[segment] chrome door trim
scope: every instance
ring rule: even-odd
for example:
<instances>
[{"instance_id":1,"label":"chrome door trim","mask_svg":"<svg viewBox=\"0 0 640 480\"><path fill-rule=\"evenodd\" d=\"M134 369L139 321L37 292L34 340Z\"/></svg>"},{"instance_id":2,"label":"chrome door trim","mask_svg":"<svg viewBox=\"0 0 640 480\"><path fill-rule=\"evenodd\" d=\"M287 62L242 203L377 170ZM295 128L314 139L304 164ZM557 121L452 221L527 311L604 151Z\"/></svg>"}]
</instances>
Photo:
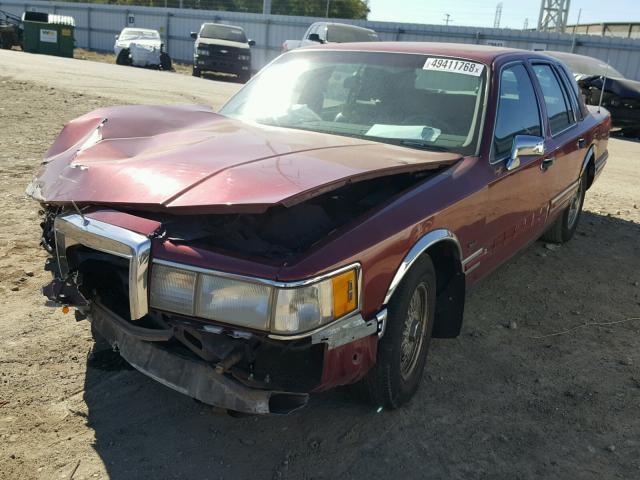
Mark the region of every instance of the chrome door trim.
<instances>
[{"instance_id":1,"label":"chrome door trim","mask_svg":"<svg viewBox=\"0 0 640 480\"><path fill-rule=\"evenodd\" d=\"M457 249L459 258L462 259L462 251L458 240L454 233L446 229L437 229L427 233L417 241L404 258L398 267L389 287L382 305L387 305L391 298L406 274L418 258L429 248L437 243L445 241L453 242Z\"/></svg>"},{"instance_id":2,"label":"chrome door trim","mask_svg":"<svg viewBox=\"0 0 640 480\"><path fill-rule=\"evenodd\" d=\"M55 218L54 227L56 242L56 253L58 261L59 272L63 278L69 273L69 267L67 259L67 249L74 245L80 245L129 260L129 299L130 315L132 320L139 319L148 313L147 285L148 279L147 275L150 257L151 242L148 237L120 227L74 213L61 215Z\"/></svg>"}]
</instances>

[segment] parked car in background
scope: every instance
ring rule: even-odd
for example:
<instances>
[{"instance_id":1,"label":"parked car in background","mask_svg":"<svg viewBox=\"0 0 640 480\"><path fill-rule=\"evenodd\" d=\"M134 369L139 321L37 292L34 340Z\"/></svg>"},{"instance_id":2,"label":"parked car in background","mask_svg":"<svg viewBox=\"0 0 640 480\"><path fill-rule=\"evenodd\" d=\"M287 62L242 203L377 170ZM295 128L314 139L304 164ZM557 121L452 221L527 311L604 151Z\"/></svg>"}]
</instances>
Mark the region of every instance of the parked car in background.
<instances>
[{"instance_id":1,"label":"parked car in background","mask_svg":"<svg viewBox=\"0 0 640 480\"><path fill-rule=\"evenodd\" d=\"M116 63L120 65L129 65L141 67L156 67L165 70L172 70L172 62L170 56L164 50L164 45L158 31L153 29L133 28L125 28L115 37L114 52L116 56Z\"/></svg>"},{"instance_id":2,"label":"parked car in background","mask_svg":"<svg viewBox=\"0 0 640 480\"><path fill-rule=\"evenodd\" d=\"M199 32L191 32L191 37L195 40L194 49L193 76L200 77L204 72L231 74L236 75L239 81L244 83L250 79L251 73L251 52L250 47L254 46L255 42L247 37L242 27L224 24L208 23L203 23Z\"/></svg>"},{"instance_id":3,"label":"parked car in background","mask_svg":"<svg viewBox=\"0 0 640 480\"><path fill-rule=\"evenodd\" d=\"M302 40L287 40L283 43L282 50L287 51L304 46L316 44L333 43L349 43L379 41L378 35L374 30L347 24L328 22L316 22L311 25L305 33Z\"/></svg>"},{"instance_id":4,"label":"parked car in background","mask_svg":"<svg viewBox=\"0 0 640 480\"><path fill-rule=\"evenodd\" d=\"M640 82L628 79L610 65L596 58L563 52L557 52L551 51L546 53L564 62L574 74L587 104L592 105L599 105L604 83L604 95L602 95L602 105L609 110L612 120L612 127L620 129L622 134L628 137L640 137Z\"/></svg>"},{"instance_id":5,"label":"parked car in background","mask_svg":"<svg viewBox=\"0 0 640 480\"><path fill-rule=\"evenodd\" d=\"M55 277L42 291L51 301L76 307L77 319L89 318L96 339L103 339L135 368L172 388L210 404L248 413L288 413L306 404L309 394L356 382L374 405L394 409L411 399L422 379L431 337L455 337L461 332L466 290L541 236L552 242L568 242L576 231L585 195L606 164L610 119L606 110L585 106L572 77L561 62L539 53L475 45L386 42L309 47L281 55L215 113L206 106L130 106L99 109L69 123L47 153L40 172L26 192L42 206L42 244L51 255L46 265Z\"/></svg>"},{"instance_id":6,"label":"parked car in background","mask_svg":"<svg viewBox=\"0 0 640 480\"><path fill-rule=\"evenodd\" d=\"M22 49L23 43L23 39L24 27L21 18L6 11L0 10L0 49L10 49L14 46L20 46Z\"/></svg>"}]
</instances>

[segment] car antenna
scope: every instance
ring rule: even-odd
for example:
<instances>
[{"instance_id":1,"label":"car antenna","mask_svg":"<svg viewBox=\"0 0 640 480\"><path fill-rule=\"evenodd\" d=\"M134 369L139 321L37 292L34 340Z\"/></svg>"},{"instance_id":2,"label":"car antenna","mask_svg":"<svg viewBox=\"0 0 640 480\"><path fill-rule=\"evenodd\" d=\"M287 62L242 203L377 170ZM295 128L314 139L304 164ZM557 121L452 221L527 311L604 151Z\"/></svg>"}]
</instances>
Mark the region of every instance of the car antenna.
<instances>
[{"instance_id":1,"label":"car antenna","mask_svg":"<svg viewBox=\"0 0 640 480\"><path fill-rule=\"evenodd\" d=\"M89 223L86 219L86 218L73 199L71 202L73 206L77 212L81 217L83 221L83 225L85 226Z\"/></svg>"},{"instance_id":2,"label":"car antenna","mask_svg":"<svg viewBox=\"0 0 640 480\"><path fill-rule=\"evenodd\" d=\"M603 81L599 100L597 113L600 114L601 110L601 107L603 99L604 92L606 84L607 77L606 72L601 76L601 77Z\"/></svg>"}]
</instances>

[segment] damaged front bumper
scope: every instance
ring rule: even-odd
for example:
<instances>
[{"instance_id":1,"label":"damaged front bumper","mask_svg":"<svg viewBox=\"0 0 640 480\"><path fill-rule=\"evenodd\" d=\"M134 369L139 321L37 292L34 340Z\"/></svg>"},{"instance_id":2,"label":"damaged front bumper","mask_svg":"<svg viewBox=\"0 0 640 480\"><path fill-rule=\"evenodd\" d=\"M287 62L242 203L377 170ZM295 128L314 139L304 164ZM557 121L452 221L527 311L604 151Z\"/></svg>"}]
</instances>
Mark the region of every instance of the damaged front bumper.
<instances>
[{"instance_id":1,"label":"damaged front bumper","mask_svg":"<svg viewBox=\"0 0 640 480\"><path fill-rule=\"evenodd\" d=\"M151 262L151 242L159 224L146 224L124 213L101 211L85 215L69 213L55 216L55 244L51 250L57 254L50 264L55 278L42 292L57 304L75 306L77 319L88 316L95 330L136 369L170 388L214 406L251 414L286 414L303 407L307 402L309 393L358 381L375 362L378 336L384 332L386 310L381 311L375 318L367 320L357 311L313 331L298 335L277 335L227 326L151 308L148 301L148 268ZM123 286L116 297L108 288L119 283Z\"/></svg>"},{"instance_id":2,"label":"damaged front bumper","mask_svg":"<svg viewBox=\"0 0 640 480\"><path fill-rule=\"evenodd\" d=\"M305 406L308 399L308 394L252 389L216 372L214 368L206 362L185 356L180 356L157 343L168 340L174 335L171 329L160 330L134 326L98 303L93 303L90 313L90 318L95 329L125 360L142 373L170 388L208 404L240 412L255 414L287 414Z\"/></svg>"}]
</instances>

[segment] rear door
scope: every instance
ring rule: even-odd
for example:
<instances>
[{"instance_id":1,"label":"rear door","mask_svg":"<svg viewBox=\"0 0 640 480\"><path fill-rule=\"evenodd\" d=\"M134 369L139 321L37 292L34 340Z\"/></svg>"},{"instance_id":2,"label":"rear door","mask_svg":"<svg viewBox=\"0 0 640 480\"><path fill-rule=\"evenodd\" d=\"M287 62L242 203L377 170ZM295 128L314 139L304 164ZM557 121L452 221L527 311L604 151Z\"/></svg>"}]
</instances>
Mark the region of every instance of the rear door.
<instances>
[{"instance_id":1,"label":"rear door","mask_svg":"<svg viewBox=\"0 0 640 480\"><path fill-rule=\"evenodd\" d=\"M587 147L580 123L582 118L573 89L568 88L566 79L552 62L533 61L532 65L542 106L545 111L546 125L545 159L542 165L545 181L549 189L549 221L553 220L566 206L578 187L578 180L583 160L586 154Z\"/></svg>"}]
</instances>

